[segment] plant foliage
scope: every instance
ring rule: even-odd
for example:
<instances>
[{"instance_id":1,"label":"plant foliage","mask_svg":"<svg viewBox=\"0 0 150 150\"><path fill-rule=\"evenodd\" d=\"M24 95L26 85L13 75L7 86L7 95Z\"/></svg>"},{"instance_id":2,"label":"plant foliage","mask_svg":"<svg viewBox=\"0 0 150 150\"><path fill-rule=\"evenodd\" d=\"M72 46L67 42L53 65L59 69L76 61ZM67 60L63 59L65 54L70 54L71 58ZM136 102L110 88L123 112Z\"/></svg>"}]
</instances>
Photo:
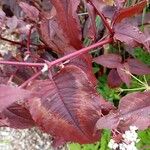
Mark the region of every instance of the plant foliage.
<instances>
[{"instance_id":1,"label":"plant foliage","mask_svg":"<svg viewBox=\"0 0 150 150\"><path fill-rule=\"evenodd\" d=\"M1 53L0 68L0 126L8 126L14 128L29 128L35 126L54 137L53 146L57 147L68 142L76 142L80 144L96 143L101 137L100 150L106 150L110 134L106 129L111 129L113 137L117 138L119 135L113 131L117 131L121 134L131 126L137 126L141 131L150 127L150 87L148 79L144 76L150 74L149 60L144 61L142 57L150 54L150 32L146 25L149 24L149 12L146 12L144 19L142 13L147 4L147 0L142 0L137 3L132 3L129 7L128 1L110 0L112 1L102 0L42 0L44 1L36 0L14 0L10 1L4 0L1 3L0 16L0 40L2 40L16 46L15 54L13 50L6 54ZM143 86L134 90L137 92L128 93L124 91L130 91L133 79ZM7 30L11 34L19 39L19 41L12 40L4 36ZM141 47L142 51L133 52L137 47ZM139 75L145 77L143 82L138 77ZM113 99L117 99L119 104L115 103ZM140 26L144 26L144 30L142 31ZM99 83L98 90L96 90L98 81ZM93 72L93 65L95 70L95 75ZM110 44L113 49L108 48ZM87 45L83 44L89 41ZM123 90L122 87L128 88ZM105 75L105 80L102 79ZM105 84L101 81L106 81Z\"/></svg>"}]
</instances>

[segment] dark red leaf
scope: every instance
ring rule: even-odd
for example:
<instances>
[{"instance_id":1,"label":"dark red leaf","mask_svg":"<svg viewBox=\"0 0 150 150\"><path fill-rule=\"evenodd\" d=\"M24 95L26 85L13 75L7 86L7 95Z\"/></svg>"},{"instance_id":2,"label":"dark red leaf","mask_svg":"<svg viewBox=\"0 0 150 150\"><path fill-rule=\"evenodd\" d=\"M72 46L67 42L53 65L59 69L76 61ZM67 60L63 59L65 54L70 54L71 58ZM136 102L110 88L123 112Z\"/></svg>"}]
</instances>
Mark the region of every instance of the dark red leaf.
<instances>
[{"instance_id":1,"label":"dark red leaf","mask_svg":"<svg viewBox=\"0 0 150 150\"><path fill-rule=\"evenodd\" d=\"M34 126L35 126L35 124L31 116L29 111L23 103L21 104L13 103L13 104L2 112L3 119L1 120L6 120L6 122L5 126L13 128L21 129L30 128Z\"/></svg>"},{"instance_id":2,"label":"dark red leaf","mask_svg":"<svg viewBox=\"0 0 150 150\"><path fill-rule=\"evenodd\" d=\"M13 87L5 85L0 85L0 112L1 112L15 102L23 101L24 100L28 98L29 98L29 97L31 94L29 91L21 89L17 87Z\"/></svg>"},{"instance_id":3,"label":"dark red leaf","mask_svg":"<svg viewBox=\"0 0 150 150\"><path fill-rule=\"evenodd\" d=\"M139 75L143 75L150 74L150 67L149 67L145 64L136 59L128 59L127 62L129 66L130 72L133 74Z\"/></svg>"},{"instance_id":4,"label":"dark red leaf","mask_svg":"<svg viewBox=\"0 0 150 150\"><path fill-rule=\"evenodd\" d=\"M29 4L24 2L20 2L19 5L25 13L29 18L29 19L33 21L37 21L39 17L39 10L33 6L29 5Z\"/></svg>"},{"instance_id":5,"label":"dark red leaf","mask_svg":"<svg viewBox=\"0 0 150 150\"><path fill-rule=\"evenodd\" d=\"M129 126L136 126L140 129L138 130L143 130L149 127L150 125L150 99L150 92L135 92L137 93L132 93L127 95L121 99L121 101L119 105L119 110L115 112L113 112L102 118L100 118L96 125L96 128L99 129L105 128L114 129L119 128L120 130L124 130L128 129Z\"/></svg>"},{"instance_id":6,"label":"dark red leaf","mask_svg":"<svg viewBox=\"0 0 150 150\"><path fill-rule=\"evenodd\" d=\"M114 88L119 87L122 83L122 81L119 75L118 74L117 70L116 69L112 69L109 73L108 75L107 82L109 87Z\"/></svg>"},{"instance_id":7,"label":"dark red leaf","mask_svg":"<svg viewBox=\"0 0 150 150\"><path fill-rule=\"evenodd\" d=\"M40 27L39 32L40 30L40 34L42 38L42 39L48 47L49 47L54 51L58 53L62 53L67 50L68 46L70 49L69 41L64 36L64 34L62 30L59 25L55 19L56 18L47 19L43 18L41 21Z\"/></svg>"},{"instance_id":8,"label":"dark red leaf","mask_svg":"<svg viewBox=\"0 0 150 150\"><path fill-rule=\"evenodd\" d=\"M80 0L75 0L77 1L72 0L68 0L67 2L63 0L64 1L56 0L51 0L51 1L55 8L57 13L56 12L57 21L64 33L67 37L69 41L70 45L72 45L74 48L79 49L82 47L81 40L81 30L79 24L78 16L77 15L77 11L76 13L79 3L80 5Z\"/></svg>"},{"instance_id":9,"label":"dark red leaf","mask_svg":"<svg viewBox=\"0 0 150 150\"><path fill-rule=\"evenodd\" d=\"M76 66L80 68L86 73L88 78L91 83L95 86L97 85L97 81L96 78L93 73L92 66L92 58L89 54L85 54L83 55L78 57L78 58L71 60L70 59L69 65L71 64ZM75 50L70 51L69 49L68 53L74 52Z\"/></svg>"},{"instance_id":10,"label":"dark red leaf","mask_svg":"<svg viewBox=\"0 0 150 150\"><path fill-rule=\"evenodd\" d=\"M136 14L140 13L144 8L146 6L147 2L146 0L142 0L142 1L138 3L131 7L125 8L120 10L118 14L116 16L113 22L115 24L120 23L123 19L128 18L135 15Z\"/></svg>"},{"instance_id":11,"label":"dark red leaf","mask_svg":"<svg viewBox=\"0 0 150 150\"><path fill-rule=\"evenodd\" d=\"M117 68L117 66L121 63L122 59L120 55L114 54L105 54L103 55L102 55L98 57L94 58L94 62L95 62L102 65L102 66L110 68Z\"/></svg>"},{"instance_id":12,"label":"dark red leaf","mask_svg":"<svg viewBox=\"0 0 150 150\"><path fill-rule=\"evenodd\" d=\"M87 76L82 70L77 67L70 65L61 70L57 75L53 77L53 80L36 81L31 85L30 90L38 93L35 98L30 100L29 103L30 111L33 118L37 125L41 127L45 132L49 133L55 137L56 142L67 142L69 141L83 143L91 143L95 141L99 140L99 134L93 135L94 130L94 126L98 118L100 117L102 108L106 110L106 105L108 105L102 98L98 96L96 91L93 86L88 80Z\"/></svg>"},{"instance_id":13,"label":"dark red leaf","mask_svg":"<svg viewBox=\"0 0 150 150\"><path fill-rule=\"evenodd\" d=\"M118 118L119 114L117 111L112 111L114 112L111 112L107 115L103 117L100 118L97 122L95 126L95 127L97 130L106 129L117 129L118 123L119 125L119 116Z\"/></svg>"},{"instance_id":14,"label":"dark red leaf","mask_svg":"<svg viewBox=\"0 0 150 150\"><path fill-rule=\"evenodd\" d=\"M121 41L122 42L124 42L129 45L133 47L135 44L135 42L139 43L144 45L148 52L149 50L150 52L150 42L148 41L147 40L148 37L142 32L140 31L138 27L134 26L133 26L127 22L125 21L123 22L122 22L118 24L114 27L114 33L115 31L114 38Z\"/></svg>"},{"instance_id":15,"label":"dark red leaf","mask_svg":"<svg viewBox=\"0 0 150 150\"><path fill-rule=\"evenodd\" d=\"M118 73L123 82L126 83L127 86L129 86L131 81L131 77L130 74L127 73L130 72L129 67L130 66L126 63L118 65L117 70Z\"/></svg>"}]
</instances>

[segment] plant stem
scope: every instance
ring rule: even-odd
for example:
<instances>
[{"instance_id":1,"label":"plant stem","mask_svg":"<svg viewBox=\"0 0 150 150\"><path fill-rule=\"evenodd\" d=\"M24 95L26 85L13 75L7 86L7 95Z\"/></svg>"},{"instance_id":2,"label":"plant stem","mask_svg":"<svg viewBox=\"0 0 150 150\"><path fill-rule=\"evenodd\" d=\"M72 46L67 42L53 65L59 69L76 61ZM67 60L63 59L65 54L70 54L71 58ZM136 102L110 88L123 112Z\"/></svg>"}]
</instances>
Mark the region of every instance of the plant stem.
<instances>
[{"instance_id":1,"label":"plant stem","mask_svg":"<svg viewBox=\"0 0 150 150\"><path fill-rule=\"evenodd\" d=\"M24 88L26 86L32 81L38 77L42 74L42 71L40 71L38 72L32 76L32 77L27 80L22 84L18 87L20 88Z\"/></svg>"},{"instance_id":2,"label":"plant stem","mask_svg":"<svg viewBox=\"0 0 150 150\"><path fill-rule=\"evenodd\" d=\"M99 41L99 42L87 47L81 49L65 56L62 56L64 57L58 59L51 62L46 61L46 62L48 65L49 69L53 66L58 64L64 61L73 59L85 53L86 53L92 49L103 45L106 44L111 43L113 40L113 38L108 38L110 39L106 39L102 41ZM35 74L21 85L20 88L21 88L25 87L28 83L35 79L42 74L42 71L39 72Z\"/></svg>"},{"instance_id":3,"label":"plant stem","mask_svg":"<svg viewBox=\"0 0 150 150\"><path fill-rule=\"evenodd\" d=\"M138 88L128 89L123 89L121 88L122 89L118 89L122 92L135 91L146 90L146 87L140 87L142 88Z\"/></svg>"},{"instance_id":4,"label":"plant stem","mask_svg":"<svg viewBox=\"0 0 150 150\"><path fill-rule=\"evenodd\" d=\"M0 36L0 39L7 42L17 45L24 46L26 46L26 44L19 42L11 40L8 39ZM43 49L48 47L44 45L39 45L32 43L29 44L35 46L36 46L40 48L44 48Z\"/></svg>"},{"instance_id":5,"label":"plant stem","mask_svg":"<svg viewBox=\"0 0 150 150\"><path fill-rule=\"evenodd\" d=\"M18 45L25 46L25 44L15 41L11 40L8 39L0 36L0 39L4 41L9 42L13 44Z\"/></svg>"},{"instance_id":6,"label":"plant stem","mask_svg":"<svg viewBox=\"0 0 150 150\"><path fill-rule=\"evenodd\" d=\"M113 40L113 38L108 38L110 39L106 39L102 41L100 41L87 47L81 49L77 51L62 57L63 58L60 58L54 61L49 63L49 65L50 67L58 64L64 61L73 59L81 55L90 51L90 50L103 45L106 44L111 43Z\"/></svg>"},{"instance_id":7,"label":"plant stem","mask_svg":"<svg viewBox=\"0 0 150 150\"><path fill-rule=\"evenodd\" d=\"M114 34L113 31L108 22L104 16L97 8L93 3L92 0L89 0L90 3L94 8L98 14L101 18L104 24L109 31L112 36Z\"/></svg>"},{"instance_id":8,"label":"plant stem","mask_svg":"<svg viewBox=\"0 0 150 150\"><path fill-rule=\"evenodd\" d=\"M83 48L80 50L74 52L63 57L51 62L47 61L46 61L48 64L49 68L64 61L72 59L79 56L80 55L85 53L96 47L101 46L108 43L110 43L114 40L111 38L110 38L99 42L87 47ZM23 66L38 67L43 67L45 63L36 63L22 62L12 61L8 61L0 60L0 64L11 65Z\"/></svg>"},{"instance_id":9,"label":"plant stem","mask_svg":"<svg viewBox=\"0 0 150 150\"><path fill-rule=\"evenodd\" d=\"M22 66L36 67L43 67L45 63L34 63L24 62L10 61L6 61L0 60L0 64L9 65Z\"/></svg>"}]
</instances>

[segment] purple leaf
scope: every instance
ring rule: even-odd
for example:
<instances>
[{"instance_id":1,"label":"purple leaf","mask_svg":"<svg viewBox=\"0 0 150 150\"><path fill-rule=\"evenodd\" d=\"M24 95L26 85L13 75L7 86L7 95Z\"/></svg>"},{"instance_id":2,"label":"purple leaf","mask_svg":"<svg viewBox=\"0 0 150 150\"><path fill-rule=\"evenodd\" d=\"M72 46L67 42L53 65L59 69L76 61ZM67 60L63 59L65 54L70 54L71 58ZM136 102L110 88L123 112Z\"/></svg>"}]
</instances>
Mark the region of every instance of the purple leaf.
<instances>
[{"instance_id":1,"label":"purple leaf","mask_svg":"<svg viewBox=\"0 0 150 150\"><path fill-rule=\"evenodd\" d=\"M1 9L0 11L0 34L2 29L2 28L4 24L6 18L5 14Z\"/></svg>"},{"instance_id":2,"label":"purple leaf","mask_svg":"<svg viewBox=\"0 0 150 150\"><path fill-rule=\"evenodd\" d=\"M148 52L149 50L150 52L150 43L148 40L147 42L147 37L144 33L140 31L138 27L132 25L124 21L125 22L118 23L120 24L115 25L114 29L115 35L114 33L114 38L131 46L135 45L135 42L139 43L144 45Z\"/></svg>"},{"instance_id":3,"label":"purple leaf","mask_svg":"<svg viewBox=\"0 0 150 150\"><path fill-rule=\"evenodd\" d=\"M109 87L114 88L119 87L122 83L122 81L119 75L118 74L117 70L116 69L112 69L109 73L108 75L107 82Z\"/></svg>"},{"instance_id":4,"label":"purple leaf","mask_svg":"<svg viewBox=\"0 0 150 150\"><path fill-rule=\"evenodd\" d=\"M81 30L79 24L79 20L76 12L79 4L80 4L80 0L75 0L77 1L71 0L66 1L68 2L57 0L53 0L51 1L55 8L57 13L56 12L57 22L60 26L63 31L66 35L69 41L70 45L71 45L75 48L78 49L82 47L81 40Z\"/></svg>"},{"instance_id":5,"label":"purple leaf","mask_svg":"<svg viewBox=\"0 0 150 150\"><path fill-rule=\"evenodd\" d=\"M105 54L103 55L102 55L98 57L94 58L94 62L95 62L102 65L103 66L109 68L117 68L118 64L119 66L122 60L121 56L116 54Z\"/></svg>"},{"instance_id":6,"label":"purple leaf","mask_svg":"<svg viewBox=\"0 0 150 150\"><path fill-rule=\"evenodd\" d=\"M126 83L127 86L129 86L131 81L131 77L130 74L126 73L130 71L129 69L129 65L126 63L118 65L117 70L118 73L123 82Z\"/></svg>"},{"instance_id":7,"label":"purple leaf","mask_svg":"<svg viewBox=\"0 0 150 150\"><path fill-rule=\"evenodd\" d=\"M145 64L136 59L128 59L127 62L129 66L129 69L132 74L141 75L143 75L150 74L150 67L149 67Z\"/></svg>"},{"instance_id":8,"label":"purple leaf","mask_svg":"<svg viewBox=\"0 0 150 150\"><path fill-rule=\"evenodd\" d=\"M119 105L119 107L117 111L114 111L109 114L108 115L101 118L99 120L96 124L96 128L98 129L107 128L111 129L115 129L119 128L122 131L126 130L130 127L128 126L136 126L140 129L138 130L143 130L149 127L150 125L150 92L136 92L127 95L120 100L121 101Z\"/></svg>"},{"instance_id":9,"label":"purple leaf","mask_svg":"<svg viewBox=\"0 0 150 150\"><path fill-rule=\"evenodd\" d=\"M99 97L95 89L88 79L86 75L80 68L70 65L61 70L57 75L53 77L53 80L36 81L31 85L30 90L38 93L37 94L36 97L30 100L29 103L30 111L33 118L37 125L41 127L45 132L49 133L57 139L56 143L60 141L67 142L69 141L83 143L90 143L99 140L99 134L93 135L94 130L94 126L98 118L100 117L102 109L107 110L109 104L104 101L101 97Z\"/></svg>"},{"instance_id":10,"label":"purple leaf","mask_svg":"<svg viewBox=\"0 0 150 150\"><path fill-rule=\"evenodd\" d=\"M142 1L138 3L133 6L126 8L120 10L115 17L114 22L114 24L120 23L123 19L128 18L135 15L136 14L141 13L139 12L143 12L142 11L146 5L147 4L146 0L142 0Z\"/></svg>"},{"instance_id":11,"label":"purple leaf","mask_svg":"<svg viewBox=\"0 0 150 150\"><path fill-rule=\"evenodd\" d=\"M15 102L23 101L24 100L28 98L29 98L30 95L31 97L31 93L29 91L21 89L17 87L13 87L4 85L0 85L0 112L1 112Z\"/></svg>"},{"instance_id":12,"label":"purple leaf","mask_svg":"<svg viewBox=\"0 0 150 150\"><path fill-rule=\"evenodd\" d=\"M5 126L13 128L21 129L30 128L34 126L35 126L35 124L31 116L29 111L26 107L25 104L22 103L22 104L13 103L11 106L4 110L3 110L2 114L3 118L2 120L6 120L6 122Z\"/></svg>"}]
</instances>

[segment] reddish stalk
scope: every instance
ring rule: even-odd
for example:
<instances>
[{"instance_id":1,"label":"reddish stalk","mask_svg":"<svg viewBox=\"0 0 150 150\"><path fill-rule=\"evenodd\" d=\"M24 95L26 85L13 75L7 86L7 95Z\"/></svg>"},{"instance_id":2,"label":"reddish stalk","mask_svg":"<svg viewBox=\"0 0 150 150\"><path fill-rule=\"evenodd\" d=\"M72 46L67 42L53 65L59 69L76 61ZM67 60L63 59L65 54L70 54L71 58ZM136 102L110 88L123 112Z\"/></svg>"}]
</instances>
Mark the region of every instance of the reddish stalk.
<instances>
[{"instance_id":1,"label":"reddish stalk","mask_svg":"<svg viewBox=\"0 0 150 150\"><path fill-rule=\"evenodd\" d=\"M35 67L43 67L45 63L34 63L24 62L10 61L6 61L0 60L0 64L9 65L22 66Z\"/></svg>"},{"instance_id":2,"label":"reddish stalk","mask_svg":"<svg viewBox=\"0 0 150 150\"><path fill-rule=\"evenodd\" d=\"M92 49L96 48L105 44L111 43L113 40L113 38L108 38L110 39L106 39L102 41L100 41L87 47L81 49L77 51L67 55L63 57L51 62L48 64L50 67L58 64L62 62L67 60L71 60L83 54L88 52Z\"/></svg>"},{"instance_id":3,"label":"reddish stalk","mask_svg":"<svg viewBox=\"0 0 150 150\"><path fill-rule=\"evenodd\" d=\"M20 88L24 88L25 87L32 81L38 77L42 74L42 71L40 71L38 72L32 76L32 77L27 80L22 84L18 87Z\"/></svg>"},{"instance_id":4,"label":"reddish stalk","mask_svg":"<svg viewBox=\"0 0 150 150\"><path fill-rule=\"evenodd\" d=\"M91 0L89 0L90 4L93 6L97 13L101 18L104 24L107 28L109 31L111 35L113 35L113 31L108 22L104 16L97 8L93 3Z\"/></svg>"},{"instance_id":5,"label":"reddish stalk","mask_svg":"<svg viewBox=\"0 0 150 150\"><path fill-rule=\"evenodd\" d=\"M100 46L104 46L102 45L110 43L113 41L113 38L108 38L110 39L106 39L104 40L99 42L87 47L83 48L82 49L67 55L62 57L63 58L60 58L51 62L46 61L46 62L48 65L49 69L53 66L58 64L62 62L67 60L71 60L83 54L88 52L92 49L96 48ZM19 86L22 88L24 87L33 80L42 74L42 71L39 72L35 74L21 85Z\"/></svg>"}]
</instances>

